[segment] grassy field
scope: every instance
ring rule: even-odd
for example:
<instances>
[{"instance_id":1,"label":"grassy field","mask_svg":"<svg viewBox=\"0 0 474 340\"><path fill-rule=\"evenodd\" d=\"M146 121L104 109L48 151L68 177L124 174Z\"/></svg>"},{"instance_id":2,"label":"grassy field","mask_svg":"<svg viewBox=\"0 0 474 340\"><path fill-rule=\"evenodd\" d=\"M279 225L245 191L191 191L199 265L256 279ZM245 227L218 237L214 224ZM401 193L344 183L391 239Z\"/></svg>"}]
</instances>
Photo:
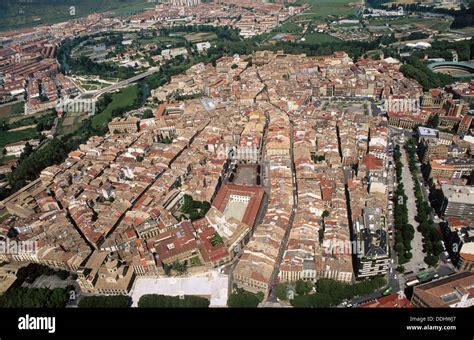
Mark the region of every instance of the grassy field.
<instances>
[{"instance_id":1,"label":"grassy field","mask_svg":"<svg viewBox=\"0 0 474 340\"><path fill-rule=\"evenodd\" d=\"M83 0L79 1L75 0L31 0L27 1L7 0L2 0L0 3L0 31L13 29L47 23L56 23L69 20L72 18L78 18L83 17L95 12L104 12L113 10L115 14L119 15L131 13L135 13L146 8L154 7L153 5L143 0ZM72 16L71 6L74 6L75 13Z\"/></svg>"},{"instance_id":2,"label":"grassy field","mask_svg":"<svg viewBox=\"0 0 474 340\"><path fill-rule=\"evenodd\" d=\"M24 102L19 102L13 104L0 107L0 118L8 120L9 119L13 117L22 115L24 112Z\"/></svg>"},{"instance_id":3,"label":"grassy field","mask_svg":"<svg viewBox=\"0 0 474 340\"><path fill-rule=\"evenodd\" d=\"M113 100L107 107L106 109L93 117L92 118L92 123L93 127L97 127L104 126L107 122L111 120L112 116L112 111L117 108L124 107L132 104L139 94L138 85L132 85L112 95Z\"/></svg>"},{"instance_id":4,"label":"grassy field","mask_svg":"<svg viewBox=\"0 0 474 340\"><path fill-rule=\"evenodd\" d=\"M474 33L474 27L466 27L464 28L460 29L456 29L452 30L455 32L466 33Z\"/></svg>"},{"instance_id":5,"label":"grassy field","mask_svg":"<svg viewBox=\"0 0 474 340\"><path fill-rule=\"evenodd\" d=\"M296 3L303 4L307 3L311 5L311 8L306 11L302 16L316 19L331 16L346 16L355 14L355 7L349 4L362 4L362 1L352 0L354 1L348 0L301 0Z\"/></svg>"},{"instance_id":6,"label":"grassy field","mask_svg":"<svg viewBox=\"0 0 474 340\"><path fill-rule=\"evenodd\" d=\"M311 44L319 44L331 42L340 42L341 40L328 34L322 33L311 33L305 35L305 42Z\"/></svg>"},{"instance_id":7,"label":"grassy field","mask_svg":"<svg viewBox=\"0 0 474 340\"><path fill-rule=\"evenodd\" d=\"M163 36L165 37L158 37L140 38L135 40L134 42L136 42L140 44L140 45L155 44L172 44L176 42L177 41L182 40L182 38L178 36L179 37L169 37Z\"/></svg>"},{"instance_id":8,"label":"grassy field","mask_svg":"<svg viewBox=\"0 0 474 340\"><path fill-rule=\"evenodd\" d=\"M290 22L288 21L281 25L277 30L278 32L287 33L300 33L302 30L302 28L298 25L292 22Z\"/></svg>"},{"instance_id":9,"label":"grassy field","mask_svg":"<svg viewBox=\"0 0 474 340\"><path fill-rule=\"evenodd\" d=\"M6 220L11 216L6 210L4 213L0 213L0 223L2 223Z\"/></svg>"},{"instance_id":10,"label":"grassy field","mask_svg":"<svg viewBox=\"0 0 474 340\"><path fill-rule=\"evenodd\" d=\"M206 41L211 41L217 39L217 38L216 34L209 32L198 32L194 33L188 34L184 36L186 40L192 43L196 43Z\"/></svg>"},{"instance_id":11,"label":"grassy field","mask_svg":"<svg viewBox=\"0 0 474 340\"><path fill-rule=\"evenodd\" d=\"M35 128L30 128L28 129L20 130L12 132L10 131L0 133L0 147L4 147L5 145L23 140L31 139L39 134Z\"/></svg>"}]
</instances>

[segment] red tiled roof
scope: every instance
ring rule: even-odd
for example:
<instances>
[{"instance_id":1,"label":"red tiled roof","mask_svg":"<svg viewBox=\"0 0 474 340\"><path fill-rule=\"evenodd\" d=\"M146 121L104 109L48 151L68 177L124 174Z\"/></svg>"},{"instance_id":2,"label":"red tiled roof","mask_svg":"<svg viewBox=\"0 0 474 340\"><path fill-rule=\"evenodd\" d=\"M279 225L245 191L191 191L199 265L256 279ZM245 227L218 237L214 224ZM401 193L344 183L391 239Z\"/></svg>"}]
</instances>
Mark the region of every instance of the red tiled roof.
<instances>
[{"instance_id":1,"label":"red tiled roof","mask_svg":"<svg viewBox=\"0 0 474 340\"><path fill-rule=\"evenodd\" d=\"M413 306L409 300L405 297L400 299L398 293L393 293L395 294L388 295L363 304L357 307L364 308L412 308Z\"/></svg>"},{"instance_id":2,"label":"red tiled roof","mask_svg":"<svg viewBox=\"0 0 474 340\"><path fill-rule=\"evenodd\" d=\"M254 225L263 197L264 191L262 188L255 186L250 186L231 184L224 184L220 189L214 200L212 204L215 208L222 212L224 212L226 206L229 200L231 194L236 194L249 196L251 197L242 220L242 222L252 227Z\"/></svg>"}]
</instances>

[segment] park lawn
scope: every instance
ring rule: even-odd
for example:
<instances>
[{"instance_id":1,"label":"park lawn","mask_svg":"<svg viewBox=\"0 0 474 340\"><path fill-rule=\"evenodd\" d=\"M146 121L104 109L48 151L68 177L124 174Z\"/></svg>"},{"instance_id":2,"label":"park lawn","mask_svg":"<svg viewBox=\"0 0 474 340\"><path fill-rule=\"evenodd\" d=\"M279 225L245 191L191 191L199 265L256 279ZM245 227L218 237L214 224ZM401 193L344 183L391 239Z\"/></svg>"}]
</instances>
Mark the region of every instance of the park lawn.
<instances>
[{"instance_id":1,"label":"park lawn","mask_svg":"<svg viewBox=\"0 0 474 340\"><path fill-rule=\"evenodd\" d=\"M301 0L296 3L303 4L309 4L312 6L303 14L305 17L318 18L323 18L329 16L342 16L355 15L355 7L348 5L354 3L360 3L362 6L362 1L354 0Z\"/></svg>"},{"instance_id":2,"label":"park lawn","mask_svg":"<svg viewBox=\"0 0 474 340\"><path fill-rule=\"evenodd\" d=\"M37 136L38 134L37 130L34 128L30 128L28 129L20 130L12 132L11 131L1 132L0 135L0 147L2 147L8 144L13 143L24 140L31 139Z\"/></svg>"},{"instance_id":3,"label":"park lawn","mask_svg":"<svg viewBox=\"0 0 474 340\"><path fill-rule=\"evenodd\" d=\"M95 115L92 119L92 126L96 128L106 125L110 121L112 117L112 111L115 109L132 105L139 94L139 90L137 85L132 85L117 92L112 95L112 101L105 110Z\"/></svg>"},{"instance_id":4,"label":"park lawn","mask_svg":"<svg viewBox=\"0 0 474 340\"><path fill-rule=\"evenodd\" d=\"M0 107L0 118L7 119L9 119L13 117L22 115L24 112L24 102L18 102L13 104Z\"/></svg>"},{"instance_id":5,"label":"park lawn","mask_svg":"<svg viewBox=\"0 0 474 340\"><path fill-rule=\"evenodd\" d=\"M305 43L314 44L321 44L331 42L340 42L341 40L328 34L322 33L311 33L305 35Z\"/></svg>"}]
</instances>

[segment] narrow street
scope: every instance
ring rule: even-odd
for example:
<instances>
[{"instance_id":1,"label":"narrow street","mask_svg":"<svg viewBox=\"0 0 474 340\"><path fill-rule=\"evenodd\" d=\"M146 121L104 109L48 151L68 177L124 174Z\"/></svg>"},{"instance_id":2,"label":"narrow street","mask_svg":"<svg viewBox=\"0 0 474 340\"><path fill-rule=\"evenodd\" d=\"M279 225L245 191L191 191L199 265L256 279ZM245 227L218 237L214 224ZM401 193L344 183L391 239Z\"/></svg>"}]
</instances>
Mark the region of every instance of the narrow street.
<instances>
[{"instance_id":1,"label":"narrow street","mask_svg":"<svg viewBox=\"0 0 474 340\"><path fill-rule=\"evenodd\" d=\"M291 132L290 130L290 149L291 165L292 177L293 199L293 205L289 219L287 229L285 233L284 237L280 245L278 256L275 262L275 268L274 268L270 282L271 282L271 287L269 295L267 299L268 302L277 302L276 293L275 287L278 281L278 276L281 263L283 258L290 234L291 230L293 226L295 215L297 208L297 190L296 171L294 163L294 153L293 147L294 143L293 134L294 133L293 124L290 119Z\"/></svg>"}]
</instances>

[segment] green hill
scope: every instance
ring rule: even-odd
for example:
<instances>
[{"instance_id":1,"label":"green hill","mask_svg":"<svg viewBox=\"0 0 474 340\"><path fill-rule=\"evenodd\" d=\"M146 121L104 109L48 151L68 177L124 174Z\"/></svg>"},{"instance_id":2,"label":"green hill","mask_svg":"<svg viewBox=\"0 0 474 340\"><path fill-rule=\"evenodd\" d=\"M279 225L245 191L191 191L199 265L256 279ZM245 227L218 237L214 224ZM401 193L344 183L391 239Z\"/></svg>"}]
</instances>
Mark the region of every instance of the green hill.
<instances>
[{"instance_id":1,"label":"green hill","mask_svg":"<svg viewBox=\"0 0 474 340\"><path fill-rule=\"evenodd\" d=\"M56 23L68 20L72 18L78 18L83 17L95 12L103 12L112 11L119 15L132 14L154 6L154 3L149 3L145 0L20 0L0 0L0 31L8 30L48 23ZM75 15L71 15L71 6L74 6Z\"/></svg>"}]
</instances>

